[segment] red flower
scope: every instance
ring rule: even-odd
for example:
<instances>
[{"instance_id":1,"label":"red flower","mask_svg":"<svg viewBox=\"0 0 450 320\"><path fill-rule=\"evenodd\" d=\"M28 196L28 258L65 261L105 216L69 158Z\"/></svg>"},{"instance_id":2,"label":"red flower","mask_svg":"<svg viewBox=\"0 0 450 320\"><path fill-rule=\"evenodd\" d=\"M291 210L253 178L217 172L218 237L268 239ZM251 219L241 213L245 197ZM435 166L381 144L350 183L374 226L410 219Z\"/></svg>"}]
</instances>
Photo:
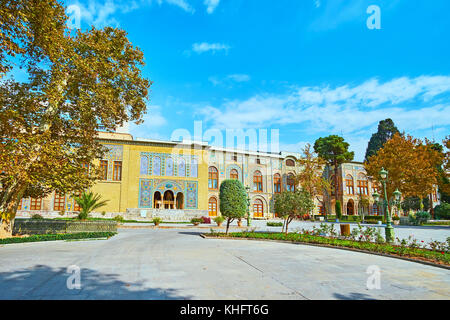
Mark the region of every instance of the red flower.
<instances>
[{"instance_id":1,"label":"red flower","mask_svg":"<svg viewBox=\"0 0 450 320\"><path fill-rule=\"evenodd\" d=\"M440 252L443 254L444 254L444 252Z\"/></svg>"}]
</instances>

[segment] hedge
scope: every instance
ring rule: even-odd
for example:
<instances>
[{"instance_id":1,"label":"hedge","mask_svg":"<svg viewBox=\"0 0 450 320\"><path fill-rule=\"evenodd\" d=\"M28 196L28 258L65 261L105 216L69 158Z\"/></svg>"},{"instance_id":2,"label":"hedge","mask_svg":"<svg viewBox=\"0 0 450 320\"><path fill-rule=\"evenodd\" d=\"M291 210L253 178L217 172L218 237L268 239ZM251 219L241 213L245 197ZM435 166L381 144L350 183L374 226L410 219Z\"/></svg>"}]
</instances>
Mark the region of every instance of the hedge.
<instances>
[{"instance_id":1,"label":"hedge","mask_svg":"<svg viewBox=\"0 0 450 320\"><path fill-rule=\"evenodd\" d=\"M205 236L210 236L222 238L244 238L255 239L280 240L289 242L308 243L326 245L336 247L350 248L391 255L394 256L400 256L439 263L450 265L450 252L442 252L419 248L412 248L386 243L378 243L331 238L320 236L292 233L287 234L281 233L244 232L237 232L228 234L218 233L205 234Z\"/></svg>"},{"instance_id":2,"label":"hedge","mask_svg":"<svg viewBox=\"0 0 450 320\"><path fill-rule=\"evenodd\" d=\"M27 242L55 241L58 240L75 240L79 239L100 238L109 238L117 234L116 232L82 232L80 233L53 234L32 235L28 237L15 237L0 239L0 244L22 243Z\"/></svg>"}]
</instances>

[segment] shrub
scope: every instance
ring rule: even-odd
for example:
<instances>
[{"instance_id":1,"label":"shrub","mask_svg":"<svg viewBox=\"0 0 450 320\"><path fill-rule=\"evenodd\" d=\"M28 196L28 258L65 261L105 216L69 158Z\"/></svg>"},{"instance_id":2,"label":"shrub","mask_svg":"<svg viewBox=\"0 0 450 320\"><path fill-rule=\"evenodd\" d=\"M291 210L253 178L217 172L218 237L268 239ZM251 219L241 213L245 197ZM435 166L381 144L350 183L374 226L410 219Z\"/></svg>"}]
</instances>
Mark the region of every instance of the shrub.
<instances>
[{"instance_id":1,"label":"shrub","mask_svg":"<svg viewBox=\"0 0 450 320\"><path fill-rule=\"evenodd\" d=\"M435 215L436 219L440 219L445 220L450 219L450 203L441 203L441 204L435 207L434 210Z\"/></svg>"},{"instance_id":2,"label":"shrub","mask_svg":"<svg viewBox=\"0 0 450 320\"><path fill-rule=\"evenodd\" d=\"M79 206L80 206L81 210L78 216L78 219L82 220L86 220L89 216L90 213L96 209L97 209L106 205L108 201L106 200L100 201L101 197L99 194L95 194L92 192L83 192L80 197L75 197L75 200Z\"/></svg>"},{"instance_id":3,"label":"shrub","mask_svg":"<svg viewBox=\"0 0 450 320\"><path fill-rule=\"evenodd\" d=\"M152 223L156 224L154 225L159 225L162 221L163 220L159 217L154 217L152 221Z\"/></svg>"},{"instance_id":4,"label":"shrub","mask_svg":"<svg viewBox=\"0 0 450 320\"><path fill-rule=\"evenodd\" d=\"M201 218L192 218L191 221L191 223L195 225L199 224L203 222L203 219Z\"/></svg>"},{"instance_id":5,"label":"shrub","mask_svg":"<svg viewBox=\"0 0 450 320\"><path fill-rule=\"evenodd\" d=\"M124 221L124 220L123 216L119 215L118 215L114 217L113 220L118 222L120 223Z\"/></svg>"},{"instance_id":6,"label":"shrub","mask_svg":"<svg viewBox=\"0 0 450 320\"><path fill-rule=\"evenodd\" d=\"M201 223L205 224L209 224L211 223L211 219L212 218L203 216L201 217L202 221Z\"/></svg>"},{"instance_id":7,"label":"shrub","mask_svg":"<svg viewBox=\"0 0 450 320\"><path fill-rule=\"evenodd\" d=\"M101 215L104 216L106 215L106 211L102 211Z\"/></svg>"},{"instance_id":8,"label":"shrub","mask_svg":"<svg viewBox=\"0 0 450 320\"><path fill-rule=\"evenodd\" d=\"M218 216L214 218L214 223L215 221L218 225L224 222L225 220L225 218L221 216Z\"/></svg>"},{"instance_id":9,"label":"shrub","mask_svg":"<svg viewBox=\"0 0 450 320\"><path fill-rule=\"evenodd\" d=\"M220 186L219 200L220 206L220 211L222 215L227 219L227 225L226 232L228 235L229 226L231 222L235 219L244 218L247 212L247 194L245 189L242 183L238 180L227 179L222 182Z\"/></svg>"},{"instance_id":10,"label":"shrub","mask_svg":"<svg viewBox=\"0 0 450 320\"><path fill-rule=\"evenodd\" d=\"M278 227L283 226L283 223L281 222L267 222L267 224L265 225L273 227Z\"/></svg>"},{"instance_id":11,"label":"shrub","mask_svg":"<svg viewBox=\"0 0 450 320\"><path fill-rule=\"evenodd\" d=\"M419 225L421 225L425 223L429 220L431 219L431 214L425 211L421 211L416 213L416 220Z\"/></svg>"},{"instance_id":12,"label":"shrub","mask_svg":"<svg viewBox=\"0 0 450 320\"><path fill-rule=\"evenodd\" d=\"M38 214L33 214L31 217L31 219L38 219L36 220L44 219L42 215Z\"/></svg>"}]
</instances>

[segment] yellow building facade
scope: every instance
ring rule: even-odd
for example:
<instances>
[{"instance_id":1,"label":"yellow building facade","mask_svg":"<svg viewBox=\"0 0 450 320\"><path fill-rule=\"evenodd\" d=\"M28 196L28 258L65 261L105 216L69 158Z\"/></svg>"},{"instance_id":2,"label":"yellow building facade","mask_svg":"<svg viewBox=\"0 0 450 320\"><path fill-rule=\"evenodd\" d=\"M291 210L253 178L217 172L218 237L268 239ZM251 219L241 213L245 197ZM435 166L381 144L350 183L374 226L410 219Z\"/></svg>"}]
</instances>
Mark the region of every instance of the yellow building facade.
<instances>
[{"instance_id":1,"label":"yellow building facade","mask_svg":"<svg viewBox=\"0 0 450 320\"><path fill-rule=\"evenodd\" d=\"M100 132L98 138L108 151L98 162L103 177L90 190L99 194L109 203L91 216L110 218L120 215L127 219L150 219L156 216L160 217L165 221L188 221L193 217L220 215L219 191L220 183L226 179L236 179L241 181L248 191L250 215L256 219L266 219L274 217L273 206L274 197L278 192L295 190L295 175L302 170L297 161L301 155L287 152L273 153L257 152L214 147L202 142L182 142L135 139L129 134ZM362 163L352 162L341 165L339 169L337 195L332 196L330 211L334 213L335 198L341 201L343 215L378 215L382 213L374 202L372 196L375 189L373 181L367 176ZM57 217L61 215L75 216L79 209L72 195L59 195L54 193L43 199L22 199L17 217L27 217L37 213L47 217ZM316 204L313 214L325 214L320 199L314 199ZM333 170L325 167L324 176L334 182ZM440 202L436 197L433 201L433 206Z\"/></svg>"}]
</instances>

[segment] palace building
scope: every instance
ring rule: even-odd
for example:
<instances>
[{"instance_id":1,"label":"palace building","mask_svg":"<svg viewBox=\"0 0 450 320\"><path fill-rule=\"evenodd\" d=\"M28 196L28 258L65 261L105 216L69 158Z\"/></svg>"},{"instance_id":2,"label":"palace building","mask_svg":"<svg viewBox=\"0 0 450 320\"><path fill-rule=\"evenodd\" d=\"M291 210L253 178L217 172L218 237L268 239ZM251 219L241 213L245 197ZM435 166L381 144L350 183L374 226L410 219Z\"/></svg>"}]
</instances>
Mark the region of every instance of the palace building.
<instances>
[{"instance_id":1,"label":"palace building","mask_svg":"<svg viewBox=\"0 0 450 320\"><path fill-rule=\"evenodd\" d=\"M111 133L99 132L100 142L110 151L98 162L103 174L103 179L93 186L92 191L100 194L109 203L93 216L113 217L119 214L127 219L143 219L158 216L166 220L188 221L192 217L220 215L219 204L219 184L226 179L236 179L241 181L248 191L250 200L250 212L253 218L266 219L274 217L273 208L273 196L285 190L295 191L294 175L301 170L296 161L301 154L288 152L272 153L246 151L214 147L202 142L182 142L135 139L128 133ZM337 192L342 204L343 215L377 215L381 213L371 196L375 190L372 182L367 176L362 163L352 162L340 165ZM19 207L18 216L26 217L38 213L44 216L73 215L80 210L72 196L54 193L43 199L23 199ZM324 208L316 198L315 214L324 214ZM326 167L323 175L333 181L333 171ZM434 204L438 204L437 192L433 199ZM330 208L334 213L334 204Z\"/></svg>"}]
</instances>

